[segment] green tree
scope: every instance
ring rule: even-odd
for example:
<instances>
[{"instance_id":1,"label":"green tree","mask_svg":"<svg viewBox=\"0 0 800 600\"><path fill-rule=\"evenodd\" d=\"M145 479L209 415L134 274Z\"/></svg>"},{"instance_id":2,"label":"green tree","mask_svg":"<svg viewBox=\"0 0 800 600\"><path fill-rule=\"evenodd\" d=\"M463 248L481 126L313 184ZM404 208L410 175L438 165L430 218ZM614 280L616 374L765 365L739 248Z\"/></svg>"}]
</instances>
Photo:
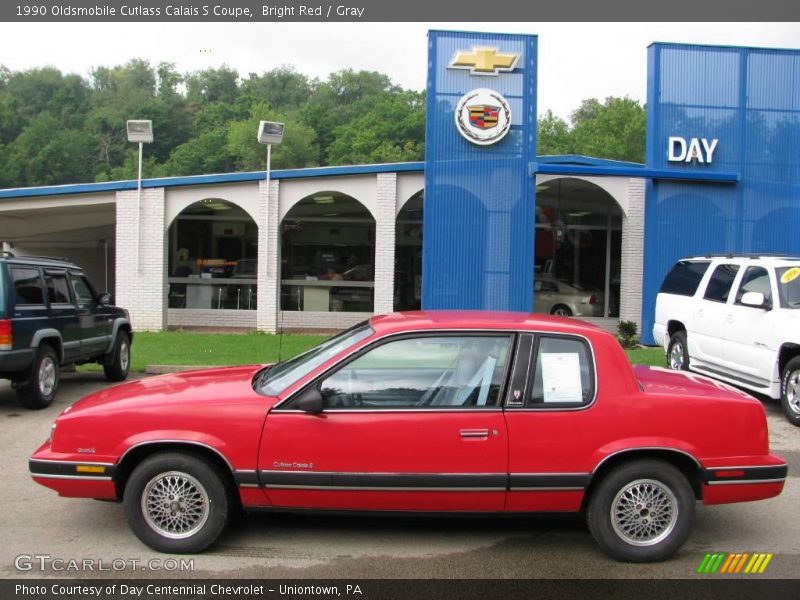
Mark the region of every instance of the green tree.
<instances>
[{"instance_id":1,"label":"green tree","mask_svg":"<svg viewBox=\"0 0 800 600\"><path fill-rule=\"evenodd\" d=\"M312 93L312 89L317 84L306 76L297 72L292 66L285 65L259 75L250 72L248 79L242 81L241 88L241 94L251 98L251 100L266 102L280 111L295 110L308 103Z\"/></svg>"},{"instance_id":2,"label":"green tree","mask_svg":"<svg viewBox=\"0 0 800 600\"><path fill-rule=\"evenodd\" d=\"M216 102L233 103L239 95L238 80L239 76L237 71L225 65L218 68L207 69L187 75L185 79L188 101L200 105L210 104Z\"/></svg>"},{"instance_id":3,"label":"green tree","mask_svg":"<svg viewBox=\"0 0 800 600\"><path fill-rule=\"evenodd\" d=\"M635 100L627 98L608 97L602 104L596 99L584 100L579 108L572 113L572 131L571 135L576 153L586 155L619 160L644 162L645 152L646 112L644 106Z\"/></svg>"},{"instance_id":4,"label":"green tree","mask_svg":"<svg viewBox=\"0 0 800 600\"><path fill-rule=\"evenodd\" d=\"M539 119L537 125L537 154L542 155L558 155L571 154L574 152L572 144L571 132L568 123L564 120L555 115L548 109L544 116Z\"/></svg>"}]
</instances>

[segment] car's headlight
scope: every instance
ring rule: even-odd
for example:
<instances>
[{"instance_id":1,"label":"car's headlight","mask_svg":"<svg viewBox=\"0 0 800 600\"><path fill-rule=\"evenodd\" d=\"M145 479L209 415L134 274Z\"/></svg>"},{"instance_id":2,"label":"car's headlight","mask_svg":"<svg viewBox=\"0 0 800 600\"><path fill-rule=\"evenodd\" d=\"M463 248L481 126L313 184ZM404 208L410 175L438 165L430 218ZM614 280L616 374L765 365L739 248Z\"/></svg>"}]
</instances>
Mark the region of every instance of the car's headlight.
<instances>
[{"instance_id":1,"label":"car's headlight","mask_svg":"<svg viewBox=\"0 0 800 600\"><path fill-rule=\"evenodd\" d=\"M57 424L58 423L54 422L51 427L49 435L46 442L52 446Z\"/></svg>"}]
</instances>

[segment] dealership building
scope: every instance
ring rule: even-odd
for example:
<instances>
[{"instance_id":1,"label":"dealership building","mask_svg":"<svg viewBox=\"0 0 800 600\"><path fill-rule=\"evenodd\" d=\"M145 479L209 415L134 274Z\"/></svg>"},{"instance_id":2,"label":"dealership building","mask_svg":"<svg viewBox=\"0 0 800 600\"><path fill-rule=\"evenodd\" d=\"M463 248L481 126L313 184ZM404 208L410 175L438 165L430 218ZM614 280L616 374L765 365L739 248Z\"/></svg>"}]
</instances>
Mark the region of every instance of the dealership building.
<instances>
[{"instance_id":1,"label":"dealership building","mask_svg":"<svg viewBox=\"0 0 800 600\"><path fill-rule=\"evenodd\" d=\"M256 328L271 332L281 329L339 329L375 313L422 308L516 310L571 314L613 329L620 319L638 322L644 342L650 342L654 302L660 283L673 261L684 256L722 252L800 253L800 51L655 43L648 48L647 163L637 164L583 156L536 156L537 36L434 31L429 34L425 162L272 171L268 185L264 172L219 174L143 180L141 189L132 181L0 190L0 242L16 253L63 256L85 267L98 288L113 291L117 303L129 309L136 330L197 326Z\"/></svg>"}]
</instances>

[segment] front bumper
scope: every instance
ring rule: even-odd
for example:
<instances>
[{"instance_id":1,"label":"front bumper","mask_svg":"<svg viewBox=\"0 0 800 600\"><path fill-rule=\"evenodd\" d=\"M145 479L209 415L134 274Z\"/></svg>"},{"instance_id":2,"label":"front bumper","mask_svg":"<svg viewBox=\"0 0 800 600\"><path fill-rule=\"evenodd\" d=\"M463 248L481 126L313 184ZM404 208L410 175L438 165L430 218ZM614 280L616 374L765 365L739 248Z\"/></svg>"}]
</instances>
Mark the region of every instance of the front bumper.
<instances>
[{"instance_id":1,"label":"front bumper","mask_svg":"<svg viewBox=\"0 0 800 600\"><path fill-rule=\"evenodd\" d=\"M100 462L96 460L80 460L81 457L67 456L60 456L50 451L50 443L45 443L29 458L29 470L34 481L39 484L54 490L61 496L66 497L91 498L109 500L117 500L117 493L114 478L116 471L116 464L109 462Z\"/></svg>"}]
</instances>

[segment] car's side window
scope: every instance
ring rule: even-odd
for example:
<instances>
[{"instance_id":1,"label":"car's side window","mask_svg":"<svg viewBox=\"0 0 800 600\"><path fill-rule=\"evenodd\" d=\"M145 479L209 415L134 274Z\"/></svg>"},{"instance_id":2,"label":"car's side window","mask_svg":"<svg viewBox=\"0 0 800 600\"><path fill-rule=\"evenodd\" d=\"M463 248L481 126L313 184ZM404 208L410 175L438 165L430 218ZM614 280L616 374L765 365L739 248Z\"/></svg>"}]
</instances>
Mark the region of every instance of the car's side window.
<instances>
[{"instance_id":1,"label":"car's side window","mask_svg":"<svg viewBox=\"0 0 800 600\"><path fill-rule=\"evenodd\" d=\"M71 275L70 278L74 292L79 304L97 303L97 300L90 286L84 277L75 275Z\"/></svg>"},{"instance_id":2,"label":"car's side window","mask_svg":"<svg viewBox=\"0 0 800 600\"><path fill-rule=\"evenodd\" d=\"M550 335L538 336L534 358L533 383L528 393L526 408L573 408L589 404L594 398L595 385L593 364L588 342L580 338Z\"/></svg>"},{"instance_id":3,"label":"car's side window","mask_svg":"<svg viewBox=\"0 0 800 600\"><path fill-rule=\"evenodd\" d=\"M65 274L53 273L46 273L45 277L47 286L48 300L50 304L70 304L71 302L69 290Z\"/></svg>"},{"instance_id":4,"label":"car's side window","mask_svg":"<svg viewBox=\"0 0 800 600\"><path fill-rule=\"evenodd\" d=\"M694 296L701 281L703 276L710 265L710 261L679 261L665 278L659 293L665 293L686 296Z\"/></svg>"},{"instance_id":5,"label":"car's side window","mask_svg":"<svg viewBox=\"0 0 800 600\"><path fill-rule=\"evenodd\" d=\"M320 389L326 409L392 409L405 408L460 409L466 408L481 409L498 406L512 340L512 335L465 335L441 336L437 335L398 339L380 345L350 362L321 382Z\"/></svg>"},{"instance_id":6,"label":"car's side window","mask_svg":"<svg viewBox=\"0 0 800 600\"><path fill-rule=\"evenodd\" d=\"M712 301L725 303L728 299L731 288L740 267L734 264L721 264L716 267L710 278L704 295L704 299Z\"/></svg>"},{"instance_id":7,"label":"car's side window","mask_svg":"<svg viewBox=\"0 0 800 600\"><path fill-rule=\"evenodd\" d=\"M44 300L43 287L40 273L38 268L31 268L11 267L14 288L15 300L15 305L44 305Z\"/></svg>"},{"instance_id":8,"label":"car's side window","mask_svg":"<svg viewBox=\"0 0 800 600\"><path fill-rule=\"evenodd\" d=\"M745 272L735 298L735 304L741 304L742 295L748 292L757 292L763 294L766 303L771 303L772 299L772 294L770 280L767 270L763 267L751 266Z\"/></svg>"}]
</instances>

